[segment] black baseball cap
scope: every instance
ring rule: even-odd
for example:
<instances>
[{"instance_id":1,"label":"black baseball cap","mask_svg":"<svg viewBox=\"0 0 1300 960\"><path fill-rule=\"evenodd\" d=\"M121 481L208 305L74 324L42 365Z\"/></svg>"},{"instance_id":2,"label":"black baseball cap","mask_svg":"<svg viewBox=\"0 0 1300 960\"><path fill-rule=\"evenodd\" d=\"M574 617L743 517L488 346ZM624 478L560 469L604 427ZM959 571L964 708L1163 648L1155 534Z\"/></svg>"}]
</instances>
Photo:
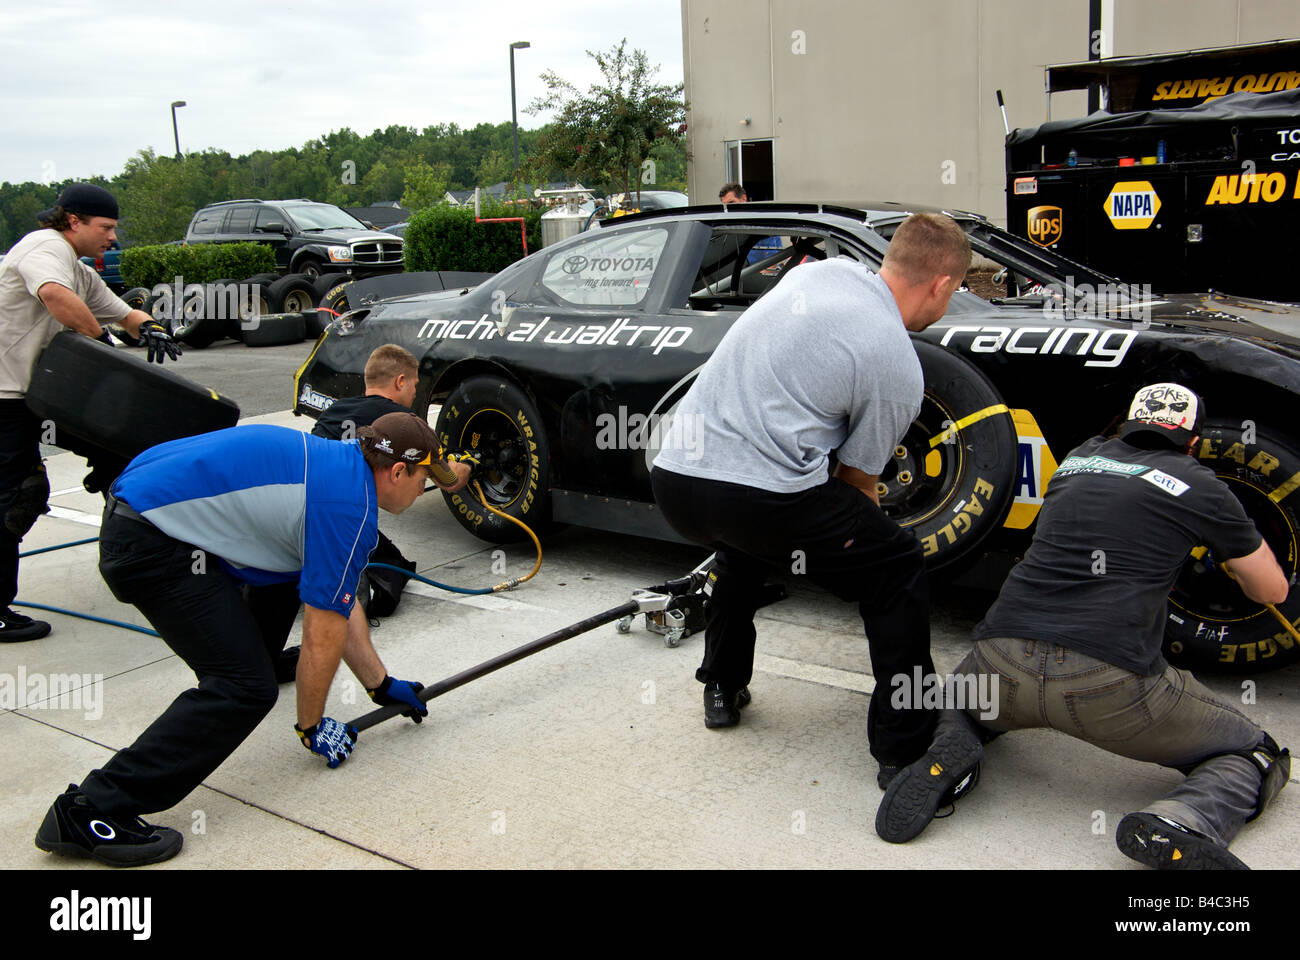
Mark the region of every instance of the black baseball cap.
<instances>
[{"instance_id":1,"label":"black baseball cap","mask_svg":"<svg viewBox=\"0 0 1300 960\"><path fill-rule=\"evenodd\" d=\"M84 183L76 183L70 185L63 190L56 201L56 206L43 211L37 215L38 221L45 221L53 218L56 208L61 208L66 212L80 215L105 217L115 220L119 219L119 208L115 197L107 190L94 184Z\"/></svg>"}]
</instances>

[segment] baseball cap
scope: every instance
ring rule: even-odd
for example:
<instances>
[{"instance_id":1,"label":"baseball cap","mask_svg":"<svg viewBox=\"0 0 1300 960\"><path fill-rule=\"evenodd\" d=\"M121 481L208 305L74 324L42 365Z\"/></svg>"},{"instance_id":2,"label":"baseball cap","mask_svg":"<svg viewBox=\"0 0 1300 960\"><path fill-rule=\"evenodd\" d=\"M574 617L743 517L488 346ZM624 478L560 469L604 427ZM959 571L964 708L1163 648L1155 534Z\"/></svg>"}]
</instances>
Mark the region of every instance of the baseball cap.
<instances>
[{"instance_id":1,"label":"baseball cap","mask_svg":"<svg viewBox=\"0 0 1300 960\"><path fill-rule=\"evenodd\" d=\"M458 477L441 458L441 445L433 429L421 418L412 413L394 412L379 417L370 426L361 428L356 432L366 447L399 462L417 466L425 466L439 483L454 484Z\"/></svg>"},{"instance_id":2,"label":"baseball cap","mask_svg":"<svg viewBox=\"0 0 1300 960\"><path fill-rule=\"evenodd\" d=\"M74 183L63 189L56 201L56 206L67 212L81 215L106 217L114 220L119 219L119 209L115 197L107 190L94 184L84 183ZM46 221L54 216L55 208L52 207L37 214L37 221Z\"/></svg>"},{"instance_id":3,"label":"baseball cap","mask_svg":"<svg viewBox=\"0 0 1300 960\"><path fill-rule=\"evenodd\" d=\"M1204 403L1194 391L1178 383L1164 382L1144 386L1137 391L1130 405L1127 419L1121 426L1120 437L1128 437L1138 433L1151 433L1168 438L1175 445L1182 445L1201 433L1204 420Z\"/></svg>"}]
</instances>

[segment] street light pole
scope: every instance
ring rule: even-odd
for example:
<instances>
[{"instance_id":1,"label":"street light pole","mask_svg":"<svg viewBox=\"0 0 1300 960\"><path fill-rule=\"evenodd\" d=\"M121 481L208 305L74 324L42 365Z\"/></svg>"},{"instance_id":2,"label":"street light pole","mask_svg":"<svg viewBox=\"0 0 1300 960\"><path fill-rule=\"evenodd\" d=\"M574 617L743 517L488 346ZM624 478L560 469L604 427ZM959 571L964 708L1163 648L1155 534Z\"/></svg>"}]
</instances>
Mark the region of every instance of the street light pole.
<instances>
[{"instance_id":1,"label":"street light pole","mask_svg":"<svg viewBox=\"0 0 1300 960\"><path fill-rule=\"evenodd\" d=\"M511 97L512 103L512 121L514 154L513 173L517 176L519 161L518 130L517 123L515 77L514 53L516 49L522 49L530 47L530 41L517 41L510 44Z\"/></svg>"},{"instance_id":2,"label":"street light pole","mask_svg":"<svg viewBox=\"0 0 1300 960\"><path fill-rule=\"evenodd\" d=\"M171 103L171 109L173 124L175 143L175 156L177 161L181 161L176 113L176 108L186 106L186 101L175 101Z\"/></svg>"}]
</instances>

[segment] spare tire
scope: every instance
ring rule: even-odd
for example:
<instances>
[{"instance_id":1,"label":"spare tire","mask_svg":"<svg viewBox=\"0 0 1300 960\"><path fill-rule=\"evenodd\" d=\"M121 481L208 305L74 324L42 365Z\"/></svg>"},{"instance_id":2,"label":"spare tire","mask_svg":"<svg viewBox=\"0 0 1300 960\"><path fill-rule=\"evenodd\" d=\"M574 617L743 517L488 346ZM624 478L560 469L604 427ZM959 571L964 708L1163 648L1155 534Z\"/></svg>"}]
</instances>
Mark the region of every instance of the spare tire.
<instances>
[{"instance_id":1,"label":"spare tire","mask_svg":"<svg viewBox=\"0 0 1300 960\"><path fill-rule=\"evenodd\" d=\"M266 290L266 297L273 313L298 313L312 308L317 304L314 298L312 282L301 274L291 274L271 284Z\"/></svg>"},{"instance_id":2,"label":"spare tire","mask_svg":"<svg viewBox=\"0 0 1300 960\"><path fill-rule=\"evenodd\" d=\"M1219 569L1217 561L1231 558L1212 557L1199 552L1187 561L1170 597L1165 632L1165 655L1170 662L1182 667L1225 673L1257 673L1300 662L1300 645L1265 606L1251 600ZM1300 446L1279 429L1259 428L1243 417L1207 420L1195 453L1232 491L1269 545L1290 582L1300 573L1300 493L1292 493L1292 481L1300 472ZM1300 618L1300 591L1294 590L1276 609L1294 625Z\"/></svg>"},{"instance_id":3,"label":"spare tire","mask_svg":"<svg viewBox=\"0 0 1300 960\"><path fill-rule=\"evenodd\" d=\"M1012 416L995 387L977 368L955 353L924 340L912 338L926 379L921 411L896 448L895 455L880 475L878 490L881 509L903 527L912 530L921 542L930 569L940 569L966 556L1003 522L1013 500L1017 470L1018 442Z\"/></svg>"},{"instance_id":4,"label":"spare tire","mask_svg":"<svg viewBox=\"0 0 1300 960\"><path fill-rule=\"evenodd\" d=\"M332 272L321 276L313 282L313 291L317 304L323 304L327 295L337 286L351 282L352 278L349 274L342 272Z\"/></svg>"},{"instance_id":5,"label":"spare tire","mask_svg":"<svg viewBox=\"0 0 1300 960\"><path fill-rule=\"evenodd\" d=\"M249 347L274 346L301 342L306 336L305 317L300 313L267 314L251 319L242 327L243 341Z\"/></svg>"},{"instance_id":6,"label":"spare tire","mask_svg":"<svg viewBox=\"0 0 1300 960\"><path fill-rule=\"evenodd\" d=\"M349 300L349 287L352 279L346 277L337 282L323 293L318 302L318 306L325 307L339 315L347 312L352 309Z\"/></svg>"}]
</instances>

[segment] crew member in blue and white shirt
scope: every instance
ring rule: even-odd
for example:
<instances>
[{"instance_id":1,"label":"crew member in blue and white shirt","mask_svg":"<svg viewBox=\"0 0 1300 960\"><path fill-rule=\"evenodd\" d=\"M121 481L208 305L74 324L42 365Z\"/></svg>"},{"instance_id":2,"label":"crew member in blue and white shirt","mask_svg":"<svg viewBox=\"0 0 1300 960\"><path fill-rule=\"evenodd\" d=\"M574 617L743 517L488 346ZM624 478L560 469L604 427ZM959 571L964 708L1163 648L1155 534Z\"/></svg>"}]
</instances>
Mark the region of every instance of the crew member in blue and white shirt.
<instances>
[{"instance_id":1,"label":"crew member in blue and white shirt","mask_svg":"<svg viewBox=\"0 0 1300 960\"><path fill-rule=\"evenodd\" d=\"M357 739L356 729L322 715L328 690L341 658L378 704L405 704L416 723L428 711L418 697L421 684L391 678L371 644L368 623L356 598L359 577L377 540L377 509L400 515L424 492L426 475L447 491L463 487L470 468L442 462L440 444L428 424L411 413L390 413L359 431L359 440L341 443L266 424L243 426L174 441L151 448L133 460L112 486L100 535L100 572L118 600L135 605L198 677L198 687L184 691L136 741L56 799L35 837L38 848L127 867L174 857L183 843L178 831L145 823L139 815L174 807L227 758L271 710L278 694L274 666L291 625L272 614L285 609L283 593L295 591L304 605L302 655L297 666L297 731L304 744L334 767L348 757Z\"/></svg>"}]
</instances>

